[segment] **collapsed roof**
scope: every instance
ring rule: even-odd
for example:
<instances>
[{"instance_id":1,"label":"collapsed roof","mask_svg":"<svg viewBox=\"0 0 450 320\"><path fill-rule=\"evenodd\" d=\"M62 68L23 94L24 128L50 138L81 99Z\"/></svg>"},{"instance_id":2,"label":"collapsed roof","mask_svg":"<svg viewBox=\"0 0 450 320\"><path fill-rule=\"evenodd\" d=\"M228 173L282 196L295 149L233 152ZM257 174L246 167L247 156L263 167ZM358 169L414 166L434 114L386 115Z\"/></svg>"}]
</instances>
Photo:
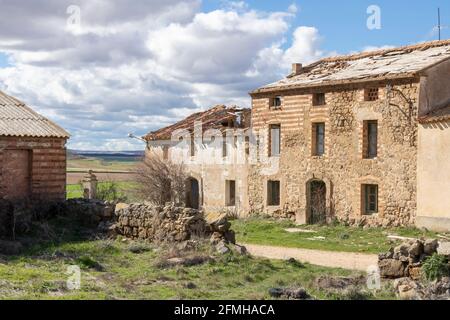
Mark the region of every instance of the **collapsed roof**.
<instances>
[{"instance_id":1,"label":"collapsed roof","mask_svg":"<svg viewBox=\"0 0 450 320\"><path fill-rule=\"evenodd\" d=\"M303 67L297 65L296 72L277 82L262 87L252 92L252 94L281 90L324 86L366 81L416 77L421 72L441 62L450 58L450 40L436 41L397 48L367 52L351 55L327 58L318 61L310 65Z\"/></svg>"},{"instance_id":2,"label":"collapsed roof","mask_svg":"<svg viewBox=\"0 0 450 320\"><path fill-rule=\"evenodd\" d=\"M0 136L17 137L30 137L53 138L68 138L71 136L67 132L56 124L32 110L22 102L0 91Z\"/></svg>"},{"instance_id":3,"label":"collapsed roof","mask_svg":"<svg viewBox=\"0 0 450 320\"><path fill-rule=\"evenodd\" d=\"M170 140L175 131L184 129L193 132L195 122L201 121L203 130L204 131L211 129L217 129L222 131L226 129L235 128L249 128L251 120L251 110L239 108L235 106L229 108L223 105L218 105L206 111L195 113L180 121L174 124L150 133L143 137L146 141L165 140Z\"/></svg>"}]
</instances>

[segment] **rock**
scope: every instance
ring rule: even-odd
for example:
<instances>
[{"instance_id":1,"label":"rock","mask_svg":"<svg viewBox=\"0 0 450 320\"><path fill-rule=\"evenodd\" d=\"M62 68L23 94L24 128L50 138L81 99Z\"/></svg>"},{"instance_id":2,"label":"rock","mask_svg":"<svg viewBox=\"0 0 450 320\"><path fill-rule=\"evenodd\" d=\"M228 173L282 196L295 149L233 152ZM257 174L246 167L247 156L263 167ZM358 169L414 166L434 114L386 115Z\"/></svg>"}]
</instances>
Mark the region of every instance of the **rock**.
<instances>
[{"instance_id":1,"label":"rock","mask_svg":"<svg viewBox=\"0 0 450 320\"><path fill-rule=\"evenodd\" d=\"M228 243L234 244L236 243L236 239L235 232L233 230L229 230L223 235L225 239Z\"/></svg>"},{"instance_id":2,"label":"rock","mask_svg":"<svg viewBox=\"0 0 450 320\"><path fill-rule=\"evenodd\" d=\"M424 245L421 241L417 240L418 241L413 242L409 248L408 251L409 256L412 257L420 257L424 251Z\"/></svg>"},{"instance_id":3,"label":"rock","mask_svg":"<svg viewBox=\"0 0 450 320\"><path fill-rule=\"evenodd\" d=\"M400 278L405 276L405 268L404 263L398 260L392 259L386 259L379 261L379 263L380 273L382 277L389 278Z\"/></svg>"},{"instance_id":4,"label":"rock","mask_svg":"<svg viewBox=\"0 0 450 320\"><path fill-rule=\"evenodd\" d=\"M230 252L230 250L227 246L222 240L221 242L219 242L216 246L216 250L219 254L224 255Z\"/></svg>"},{"instance_id":5,"label":"rock","mask_svg":"<svg viewBox=\"0 0 450 320\"><path fill-rule=\"evenodd\" d=\"M194 283L190 282L187 283L183 286L188 289L196 289L197 287Z\"/></svg>"},{"instance_id":6,"label":"rock","mask_svg":"<svg viewBox=\"0 0 450 320\"><path fill-rule=\"evenodd\" d=\"M407 270L409 271L407 272L410 278L414 280L421 280L422 278L422 270L420 265L418 266L409 265Z\"/></svg>"},{"instance_id":7,"label":"rock","mask_svg":"<svg viewBox=\"0 0 450 320\"><path fill-rule=\"evenodd\" d=\"M408 257L409 255L408 251L409 249L409 245L405 243L394 248L393 259L400 259L400 257Z\"/></svg>"},{"instance_id":8,"label":"rock","mask_svg":"<svg viewBox=\"0 0 450 320\"><path fill-rule=\"evenodd\" d=\"M21 243L17 241L12 241L0 240L0 254L9 255L15 255L20 254L21 250L22 252L23 247Z\"/></svg>"},{"instance_id":9,"label":"rock","mask_svg":"<svg viewBox=\"0 0 450 320\"><path fill-rule=\"evenodd\" d=\"M416 300L420 299L423 293L421 291L421 287L417 282L412 280L408 278L401 278L394 281L394 288L398 297L403 300Z\"/></svg>"},{"instance_id":10,"label":"rock","mask_svg":"<svg viewBox=\"0 0 450 320\"><path fill-rule=\"evenodd\" d=\"M424 244L424 254L431 256L435 253L436 253L439 245L438 240L434 239L435 240L428 239L430 240L426 240Z\"/></svg>"},{"instance_id":11,"label":"rock","mask_svg":"<svg viewBox=\"0 0 450 320\"><path fill-rule=\"evenodd\" d=\"M117 205L116 203L115 209L114 211L116 215L118 215L124 211L124 210L129 208L130 206L129 204L123 203L118 203Z\"/></svg>"},{"instance_id":12,"label":"rock","mask_svg":"<svg viewBox=\"0 0 450 320\"><path fill-rule=\"evenodd\" d=\"M274 298L280 298L298 300L309 300L312 298L307 292L304 288L273 288L269 289L269 295Z\"/></svg>"},{"instance_id":13,"label":"rock","mask_svg":"<svg viewBox=\"0 0 450 320\"><path fill-rule=\"evenodd\" d=\"M241 246L236 244L236 245L233 246L234 249L238 254L243 255L247 255L248 253L248 252L245 246Z\"/></svg>"},{"instance_id":14,"label":"rock","mask_svg":"<svg viewBox=\"0 0 450 320\"><path fill-rule=\"evenodd\" d=\"M392 259L394 255L394 248L391 248L389 252L385 253L382 253L378 255L378 257L379 261L387 259Z\"/></svg>"}]
</instances>

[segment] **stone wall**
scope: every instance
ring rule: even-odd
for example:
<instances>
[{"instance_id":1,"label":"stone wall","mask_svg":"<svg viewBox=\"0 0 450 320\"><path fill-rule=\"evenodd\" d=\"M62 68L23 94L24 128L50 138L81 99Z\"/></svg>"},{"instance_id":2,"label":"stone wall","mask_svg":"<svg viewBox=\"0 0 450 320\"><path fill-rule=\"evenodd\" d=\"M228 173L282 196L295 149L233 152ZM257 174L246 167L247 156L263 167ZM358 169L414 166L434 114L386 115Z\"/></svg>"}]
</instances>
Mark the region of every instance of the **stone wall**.
<instances>
[{"instance_id":1,"label":"stone wall","mask_svg":"<svg viewBox=\"0 0 450 320\"><path fill-rule=\"evenodd\" d=\"M119 204L115 209L116 220L115 231L119 234L129 238L148 240L154 242L179 242L188 240L194 237L203 237L207 232L207 224L201 212L195 209L181 208L170 206L163 207L143 204L137 204L125 205Z\"/></svg>"},{"instance_id":2,"label":"stone wall","mask_svg":"<svg viewBox=\"0 0 450 320\"><path fill-rule=\"evenodd\" d=\"M249 195L251 211L255 213L266 213L279 217L295 219L302 223L309 223L308 192L309 181L322 180L326 186L326 204L328 216L352 224L382 225L386 226L407 225L413 224L416 213L417 107L418 103L419 85L418 80L398 81L393 87L410 100L413 107L397 92L388 100L386 88L387 83L370 83L367 87L377 86L379 90L379 100L370 103L364 100L364 87L336 87L325 89L326 106L312 106L312 91L288 91L277 93L283 95L281 110L269 110L269 94L253 95L253 128L257 134L260 129L267 129L270 124L281 124L281 157L270 161L279 161L279 170L265 174L263 169L268 166L263 164L252 165L249 174ZM374 159L363 159L363 124L365 120L378 120L378 157ZM363 184L377 184L379 188L379 213L371 216L362 214L362 193L361 189ZM312 124L316 122L325 122L325 155L320 157L312 156ZM267 180L279 180L281 184L281 205L277 207L267 207Z\"/></svg>"},{"instance_id":3,"label":"stone wall","mask_svg":"<svg viewBox=\"0 0 450 320\"><path fill-rule=\"evenodd\" d=\"M29 172L30 194L32 199L49 200L64 200L66 193L66 154L66 139L28 138L0 137L0 168L4 169L5 149L28 150L30 153L30 165ZM4 174L3 170L0 170L0 198L8 197L6 182L3 178Z\"/></svg>"}]
</instances>

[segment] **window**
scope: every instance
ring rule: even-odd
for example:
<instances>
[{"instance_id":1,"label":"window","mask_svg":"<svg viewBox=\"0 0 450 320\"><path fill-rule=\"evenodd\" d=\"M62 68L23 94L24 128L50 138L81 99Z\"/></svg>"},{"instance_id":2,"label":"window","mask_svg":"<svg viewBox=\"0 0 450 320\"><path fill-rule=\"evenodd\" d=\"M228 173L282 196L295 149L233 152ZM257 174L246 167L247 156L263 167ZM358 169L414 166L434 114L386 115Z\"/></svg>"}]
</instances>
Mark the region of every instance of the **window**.
<instances>
[{"instance_id":1,"label":"window","mask_svg":"<svg viewBox=\"0 0 450 320\"><path fill-rule=\"evenodd\" d=\"M279 125L271 125L270 128L270 152L269 156L279 156L281 151L280 149L281 139L281 126Z\"/></svg>"},{"instance_id":2,"label":"window","mask_svg":"<svg viewBox=\"0 0 450 320\"><path fill-rule=\"evenodd\" d=\"M322 106L326 104L325 95L325 93L316 93L314 94L313 95L313 106Z\"/></svg>"},{"instance_id":3,"label":"window","mask_svg":"<svg viewBox=\"0 0 450 320\"><path fill-rule=\"evenodd\" d=\"M169 146L163 146L163 160L168 160L169 158Z\"/></svg>"},{"instance_id":4,"label":"window","mask_svg":"<svg viewBox=\"0 0 450 320\"><path fill-rule=\"evenodd\" d=\"M235 206L236 204L236 184L234 180L227 180L226 183L226 206Z\"/></svg>"},{"instance_id":5,"label":"window","mask_svg":"<svg viewBox=\"0 0 450 320\"><path fill-rule=\"evenodd\" d=\"M277 96L270 99L270 107L274 109L280 109L282 104L282 98L281 96Z\"/></svg>"},{"instance_id":6,"label":"window","mask_svg":"<svg viewBox=\"0 0 450 320\"><path fill-rule=\"evenodd\" d=\"M194 136L191 136L190 143L190 153L191 157L194 157L196 152L195 141L195 140Z\"/></svg>"},{"instance_id":7,"label":"window","mask_svg":"<svg viewBox=\"0 0 450 320\"><path fill-rule=\"evenodd\" d=\"M225 134L224 134L222 138L222 155L223 157L227 157L228 153L227 138Z\"/></svg>"},{"instance_id":8,"label":"window","mask_svg":"<svg viewBox=\"0 0 450 320\"><path fill-rule=\"evenodd\" d=\"M373 214L378 213L378 185L366 184L368 185L363 185L363 190L364 210L364 214Z\"/></svg>"},{"instance_id":9,"label":"window","mask_svg":"<svg viewBox=\"0 0 450 320\"><path fill-rule=\"evenodd\" d=\"M379 89L377 88L366 88L365 91L365 101L375 101L379 99Z\"/></svg>"},{"instance_id":10,"label":"window","mask_svg":"<svg viewBox=\"0 0 450 320\"><path fill-rule=\"evenodd\" d=\"M267 190L268 194L267 196L268 202L268 206L279 206L280 204L280 181L268 181Z\"/></svg>"},{"instance_id":11,"label":"window","mask_svg":"<svg viewBox=\"0 0 450 320\"><path fill-rule=\"evenodd\" d=\"M369 121L364 121L363 128L363 154L365 159L373 159L377 157L378 153L377 146L378 148L378 121L374 120Z\"/></svg>"},{"instance_id":12,"label":"window","mask_svg":"<svg viewBox=\"0 0 450 320\"><path fill-rule=\"evenodd\" d=\"M315 156L323 156L325 152L325 123L314 123L312 127L312 155Z\"/></svg>"}]
</instances>

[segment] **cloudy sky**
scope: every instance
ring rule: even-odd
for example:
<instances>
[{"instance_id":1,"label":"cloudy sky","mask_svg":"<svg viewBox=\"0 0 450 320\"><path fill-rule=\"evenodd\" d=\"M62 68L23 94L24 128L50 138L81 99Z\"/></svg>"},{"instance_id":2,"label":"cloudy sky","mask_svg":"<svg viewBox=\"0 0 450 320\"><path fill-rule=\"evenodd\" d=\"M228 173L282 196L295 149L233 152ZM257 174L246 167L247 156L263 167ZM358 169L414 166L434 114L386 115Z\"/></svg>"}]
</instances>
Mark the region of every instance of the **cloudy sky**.
<instances>
[{"instance_id":1,"label":"cloudy sky","mask_svg":"<svg viewBox=\"0 0 450 320\"><path fill-rule=\"evenodd\" d=\"M257 0L249 1L202 0L0 0L0 89L21 99L41 113L60 124L73 135L68 146L73 149L96 150L134 150L143 148L140 142L128 139L127 134L131 132L141 135L176 121L194 111L205 109L217 104L250 106L249 90L274 81L288 74L291 62L309 63L325 56L364 50L368 48L406 44L435 39L436 8L441 5L444 21L443 38L450 35L444 19L450 12L448 1L375 1L381 10L381 29L371 30L367 29L367 9L374 1L357 0L349 1L279 1Z\"/></svg>"}]
</instances>

